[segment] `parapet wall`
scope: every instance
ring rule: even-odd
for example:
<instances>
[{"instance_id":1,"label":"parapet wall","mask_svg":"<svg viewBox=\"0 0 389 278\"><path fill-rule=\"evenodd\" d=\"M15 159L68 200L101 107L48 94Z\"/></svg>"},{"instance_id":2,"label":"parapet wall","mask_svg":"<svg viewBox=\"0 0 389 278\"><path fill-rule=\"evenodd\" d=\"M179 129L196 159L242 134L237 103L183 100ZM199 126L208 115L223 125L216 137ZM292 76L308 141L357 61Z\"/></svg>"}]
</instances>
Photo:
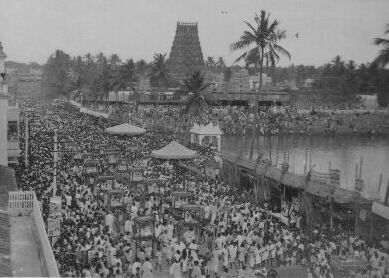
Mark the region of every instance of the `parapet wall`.
<instances>
[{"instance_id":1,"label":"parapet wall","mask_svg":"<svg viewBox=\"0 0 389 278\"><path fill-rule=\"evenodd\" d=\"M51 246L50 242L45 229L45 225L37 198L35 192L31 191L14 191L9 193L9 202L8 211L9 215L14 216L30 215L33 221L33 228L32 232L34 236L38 250L39 257L41 264L41 270L42 274L46 277L60 277L57 264Z\"/></svg>"}]
</instances>

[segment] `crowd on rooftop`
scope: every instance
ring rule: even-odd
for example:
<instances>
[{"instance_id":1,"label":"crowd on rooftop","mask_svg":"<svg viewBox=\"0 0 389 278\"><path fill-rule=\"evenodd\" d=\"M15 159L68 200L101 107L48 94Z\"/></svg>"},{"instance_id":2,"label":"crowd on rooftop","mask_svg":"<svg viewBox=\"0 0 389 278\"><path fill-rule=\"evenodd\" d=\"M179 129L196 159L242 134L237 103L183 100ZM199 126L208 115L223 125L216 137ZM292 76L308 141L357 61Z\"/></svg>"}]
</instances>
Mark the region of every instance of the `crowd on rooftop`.
<instances>
[{"instance_id":1,"label":"crowd on rooftop","mask_svg":"<svg viewBox=\"0 0 389 278\"><path fill-rule=\"evenodd\" d=\"M333 259L360 261L362 266L354 271L350 277L389 277L389 255L376 245L368 242L341 227L331 235L319 226L309 233L304 225L304 215L297 200L293 199L280 205L271 201L259 203L254 200L253 188L237 190L219 179L201 178L179 167L175 161L152 159L150 153L179 138L173 133L166 135L150 132L138 137L119 137L105 133L93 117L83 114L68 104L53 104L29 100L22 104L23 108L32 108L34 112L30 122L29 155L29 164L26 168L22 162L16 172L20 189L35 191L40 202L45 221L50 213L50 198L53 193L53 138L55 129L61 130L57 138L75 141L77 148L76 153L84 156L93 153L94 143L106 144L119 150L119 156L128 158L131 167L142 168L144 179L157 179L147 187L143 184L127 186L127 183L118 179L113 186L123 192L123 211L114 210L99 189L99 177L85 174L85 165L70 152L60 153L57 165L57 196L61 196L62 202L61 235L54 241L53 250L61 275L65 277L167 277L222 277L228 275L235 277L265 277L271 268L300 265L308 272L308 277L323 278L334 277L335 271ZM237 131L229 130L231 122L248 123L250 117L243 108L226 108L226 112L209 111L193 120L199 122L212 121L216 116L226 123L221 127L228 133ZM263 111L260 116L260 129L275 131L274 123L285 124L285 114L275 117ZM159 108L158 118L180 120L178 107ZM100 175L113 175L116 169L102 157L97 155ZM140 113L134 116L141 122L155 118L150 107L140 107ZM214 154L211 149L196 147L201 156L192 163L201 164ZM155 225L140 224L138 219L145 219ZM195 208L182 213L181 205ZM187 192L181 195L173 192Z\"/></svg>"}]
</instances>

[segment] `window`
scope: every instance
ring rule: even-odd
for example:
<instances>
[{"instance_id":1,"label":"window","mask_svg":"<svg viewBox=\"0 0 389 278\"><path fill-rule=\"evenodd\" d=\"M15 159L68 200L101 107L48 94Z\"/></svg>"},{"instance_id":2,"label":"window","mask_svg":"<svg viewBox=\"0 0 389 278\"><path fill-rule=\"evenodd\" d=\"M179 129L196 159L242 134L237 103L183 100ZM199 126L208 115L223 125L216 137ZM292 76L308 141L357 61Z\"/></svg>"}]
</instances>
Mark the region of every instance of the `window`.
<instances>
[{"instance_id":1,"label":"window","mask_svg":"<svg viewBox=\"0 0 389 278\"><path fill-rule=\"evenodd\" d=\"M8 141L17 141L18 139L18 132L17 121L9 121L8 124Z\"/></svg>"}]
</instances>

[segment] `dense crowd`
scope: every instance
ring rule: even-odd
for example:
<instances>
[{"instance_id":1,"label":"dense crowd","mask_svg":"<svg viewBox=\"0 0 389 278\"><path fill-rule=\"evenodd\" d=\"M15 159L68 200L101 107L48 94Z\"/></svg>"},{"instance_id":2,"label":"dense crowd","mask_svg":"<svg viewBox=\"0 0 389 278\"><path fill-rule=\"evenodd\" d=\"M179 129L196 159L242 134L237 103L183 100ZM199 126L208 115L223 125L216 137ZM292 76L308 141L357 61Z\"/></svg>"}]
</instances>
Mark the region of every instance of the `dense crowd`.
<instances>
[{"instance_id":1,"label":"dense crowd","mask_svg":"<svg viewBox=\"0 0 389 278\"><path fill-rule=\"evenodd\" d=\"M258 120L255 122L254 114L246 107L230 106L208 107L198 116L189 118L183 113L184 109L182 106L174 106L170 105L157 107L149 105L140 105L137 112L130 115L130 121L136 124L153 128L157 125L163 130L171 130L177 133L184 133L189 121L191 126L194 124L205 125L212 123L220 126L224 134L229 135L243 135L252 132L254 124L259 135L269 134L273 135L282 134L303 134L318 133L322 134L326 133L333 134L338 132L343 133L350 133L365 132L375 133L384 132L381 124L373 125L366 122L360 119L364 117L360 112L356 112L349 115L337 115L334 110L330 110L314 109L306 113L302 113L296 107L290 106L261 106L257 116Z\"/></svg>"},{"instance_id":2,"label":"dense crowd","mask_svg":"<svg viewBox=\"0 0 389 278\"><path fill-rule=\"evenodd\" d=\"M20 166L17 172L19 187L24 190L34 190L41 204L44 220L48 217L50 210L49 202L53 191L53 138L55 129L61 130L58 134L59 140L64 139L75 141L77 148L76 153L66 152L60 153L57 165L57 195L62 197L62 210L61 233L52 246L61 275L65 277L146 277L217 277L228 275L235 277L265 277L271 268L299 265L305 268L309 277L321 278L334 277L333 258L366 262L349 277L389 277L389 256L376 246L369 245L362 239L340 228L338 232L331 235L319 227L308 233L304 226L304 216L300 211L300 203L295 199L285 201L281 206L273 202L259 203L254 200L253 188L237 190L220 180L196 176L179 167L178 162L153 159L150 155L151 151L163 147L172 140L180 140L173 133L166 135L150 132L138 137L123 138L107 134L91 116L83 115L76 109L66 104L54 105L25 100L22 106L34 109L30 125L29 167ZM121 157L125 157L131 162L131 167L144 169L143 176L147 179L156 179L147 186L131 184L119 179L114 184L114 189L121 189L123 193L123 210L114 210L106 200L106 196L98 190L99 176L86 175L82 161L74 157L85 157L92 153L96 142L118 149ZM198 122L211 121L215 114L226 121L249 121L246 110L239 108L227 108L227 112L209 112L193 120ZM112 175L116 170L108 161L97 155L100 175ZM215 154L210 149L190 146L200 152L200 158L191 162L198 165ZM176 107L164 107L160 114L179 121L180 114ZM271 118L267 112L260 116L264 129L283 118ZM145 121L156 116L146 107L142 107L137 121ZM183 212L179 207L188 207ZM140 219L145 219L145 223L140 224Z\"/></svg>"}]
</instances>

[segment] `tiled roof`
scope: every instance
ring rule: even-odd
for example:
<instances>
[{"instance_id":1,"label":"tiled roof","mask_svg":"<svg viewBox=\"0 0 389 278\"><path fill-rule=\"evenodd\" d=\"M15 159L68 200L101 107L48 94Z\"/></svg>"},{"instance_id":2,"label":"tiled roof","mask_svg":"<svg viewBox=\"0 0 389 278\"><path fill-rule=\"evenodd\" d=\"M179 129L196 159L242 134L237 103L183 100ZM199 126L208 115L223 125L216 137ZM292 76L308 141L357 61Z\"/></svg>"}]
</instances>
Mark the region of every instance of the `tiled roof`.
<instances>
[{"instance_id":1,"label":"tiled roof","mask_svg":"<svg viewBox=\"0 0 389 278\"><path fill-rule=\"evenodd\" d=\"M10 168L0 165L0 277L8 277L12 276L10 256L10 230L9 219L8 215L6 211L8 206L8 192L11 191L17 190L17 187L14 170Z\"/></svg>"}]
</instances>

